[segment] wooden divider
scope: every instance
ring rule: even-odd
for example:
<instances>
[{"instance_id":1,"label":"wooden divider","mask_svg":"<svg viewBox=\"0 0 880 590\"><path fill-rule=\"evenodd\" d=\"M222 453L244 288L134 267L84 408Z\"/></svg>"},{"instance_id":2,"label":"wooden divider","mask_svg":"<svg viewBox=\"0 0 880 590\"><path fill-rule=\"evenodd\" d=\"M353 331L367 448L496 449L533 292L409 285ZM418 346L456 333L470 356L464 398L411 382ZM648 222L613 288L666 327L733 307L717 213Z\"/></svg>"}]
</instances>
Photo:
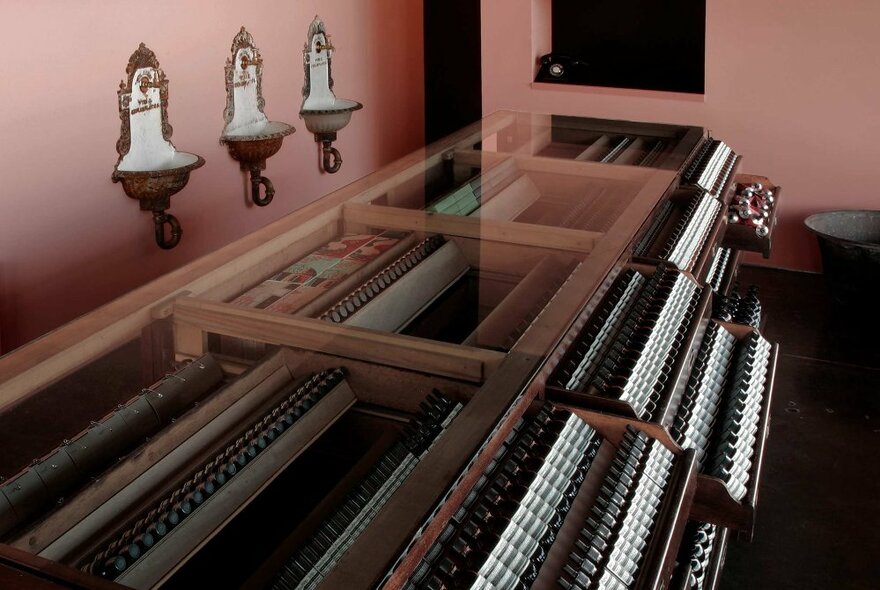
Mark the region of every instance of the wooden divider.
<instances>
[{"instance_id":1,"label":"wooden divider","mask_svg":"<svg viewBox=\"0 0 880 590\"><path fill-rule=\"evenodd\" d=\"M184 357L200 356L205 347L205 336L208 332L245 339L321 352L475 382L481 382L496 369L506 355L499 352L438 342L402 335L389 334L367 329L341 326L315 319L297 317L268 311L243 308L223 303L211 302L188 297L177 300L173 305L175 336L175 351Z\"/></svg>"},{"instance_id":2,"label":"wooden divider","mask_svg":"<svg viewBox=\"0 0 880 590\"><path fill-rule=\"evenodd\" d=\"M593 232L471 217L466 217L348 202L342 211L345 222L359 223L371 227L379 227L387 229L411 230L526 245L583 253L588 253L592 251L596 243L604 234L597 232Z\"/></svg>"}]
</instances>

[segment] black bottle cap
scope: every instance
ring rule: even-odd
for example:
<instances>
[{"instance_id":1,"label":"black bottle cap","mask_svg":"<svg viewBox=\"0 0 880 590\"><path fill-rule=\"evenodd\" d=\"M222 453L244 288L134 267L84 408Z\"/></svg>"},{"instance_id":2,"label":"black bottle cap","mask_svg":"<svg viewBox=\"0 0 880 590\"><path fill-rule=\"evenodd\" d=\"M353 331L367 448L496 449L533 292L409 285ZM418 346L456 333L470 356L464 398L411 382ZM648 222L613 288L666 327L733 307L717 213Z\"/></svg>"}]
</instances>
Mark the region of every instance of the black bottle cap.
<instances>
[{"instance_id":1,"label":"black bottle cap","mask_svg":"<svg viewBox=\"0 0 880 590\"><path fill-rule=\"evenodd\" d=\"M193 507L192 502L185 497L183 500L174 505L174 511L179 513L183 517L184 517L192 513Z\"/></svg>"},{"instance_id":2,"label":"black bottle cap","mask_svg":"<svg viewBox=\"0 0 880 590\"><path fill-rule=\"evenodd\" d=\"M164 522L160 521L151 525L147 528L147 532L152 535L154 539L158 539L162 537L167 534L168 530L168 525Z\"/></svg>"},{"instance_id":3,"label":"black bottle cap","mask_svg":"<svg viewBox=\"0 0 880 590\"><path fill-rule=\"evenodd\" d=\"M188 494L183 501L190 502L193 508L201 504L205 501L206 496L198 489Z\"/></svg>"},{"instance_id":4,"label":"black bottle cap","mask_svg":"<svg viewBox=\"0 0 880 590\"><path fill-rule=\"evenodd\" d=\"M132 543L136 544L144 550L151 548L155 543L156 539L152 533L149 530L144 533L135 537Z\"/></svg>"},{"instance_id":5,"label":"black bottle cap","mask_svg":"<svg viewBox=\"0 0 880 590\"><path fill-rule=\"evenodd\" d=\"M117 555L106 560L100 573L103 578L114 579L126 569L128 565L128 562L125 557L121 555Z\"/></svg>"}]
</instances>

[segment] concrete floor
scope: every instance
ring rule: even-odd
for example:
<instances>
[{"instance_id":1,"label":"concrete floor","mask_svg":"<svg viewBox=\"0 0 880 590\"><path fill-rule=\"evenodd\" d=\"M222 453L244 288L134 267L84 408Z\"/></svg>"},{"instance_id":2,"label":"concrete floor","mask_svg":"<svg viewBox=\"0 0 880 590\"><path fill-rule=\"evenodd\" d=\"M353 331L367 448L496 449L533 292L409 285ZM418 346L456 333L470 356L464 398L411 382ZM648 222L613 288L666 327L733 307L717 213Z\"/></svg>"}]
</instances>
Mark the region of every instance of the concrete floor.
<instances>
[{"instance_id":1,"label":"concrete floor","mask_svg":"<svg viewBox=\"0 0 880 590\"><path fill-rule=\"evenodd\" d=\"M740 286L758 285L766 319L765 336L781 345L770 433L759 499L755 536L752 543L730 542L721 589L880 589L880 435L880 345L876 332L867 328L864 321L840 320L821 275L745 267L740 271Z\"/></svg>"}]
</instances>

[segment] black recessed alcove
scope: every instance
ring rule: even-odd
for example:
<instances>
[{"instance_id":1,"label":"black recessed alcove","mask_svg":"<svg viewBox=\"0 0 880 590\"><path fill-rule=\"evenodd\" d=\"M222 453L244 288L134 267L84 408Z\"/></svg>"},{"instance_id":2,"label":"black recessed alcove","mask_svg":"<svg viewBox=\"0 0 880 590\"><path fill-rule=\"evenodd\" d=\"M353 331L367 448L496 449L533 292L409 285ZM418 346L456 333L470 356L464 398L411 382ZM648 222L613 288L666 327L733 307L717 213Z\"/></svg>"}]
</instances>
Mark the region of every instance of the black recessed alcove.
<instances>
[{"instance_id":1,"label":"black recessed alcove","mask_svg":"<svg viewBox=\"0 0 880 590\"><path fill-rule=\"evenodd\" d=\"M573 75L557 82L613 87L696 93L705 92L705 32L706 10L705 0L552 0L552 45L554 55L568 56L584 64L570 70Z\"/></svg>"}]
</instances>

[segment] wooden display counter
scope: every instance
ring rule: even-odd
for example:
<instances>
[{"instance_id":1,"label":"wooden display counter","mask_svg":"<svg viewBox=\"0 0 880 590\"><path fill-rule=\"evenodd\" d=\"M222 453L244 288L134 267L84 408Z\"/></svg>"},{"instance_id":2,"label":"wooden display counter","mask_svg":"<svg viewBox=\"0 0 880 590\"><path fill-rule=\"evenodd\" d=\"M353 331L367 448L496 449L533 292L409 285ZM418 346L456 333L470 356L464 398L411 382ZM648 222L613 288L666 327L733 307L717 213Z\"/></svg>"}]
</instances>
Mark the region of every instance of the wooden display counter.
<instances>
[{"instance_id":1,"label":"wooden display counter","mask_svg":"<svg viewBox=\"0 0 880 590\"><path fill-rule=\"evenodd\" d=\"M697 473L697 452L682 448L671 431L711 314L712 278L726 290L735 276L738 254L715 261L725 232L729 185L712 195L679 184L684 168L707 153L702 129L499 112L423 150L414 153L0 358L0 412L7 412L64 378L109 394L109 382L88 381L82 369L125 344L137 342L147 368L144 388L174 369L210 354L223 369L223 385L133 447L113 451L119 459L74 493L16 521L0 539L22 572L51 562L52 582L78 588L111 588L114 583L144 589L204 584L250 588L408 588L417 566L431 551L512 442L543 450L555 419L523 436L521 426L547 398L605 438L603 461L587 478L631 478L649 465L637 457L623 476L609 466L630 425L669 455L670 473L641 571L629 588L667 588L688 516L747 531L753 523L773 382L770 373L748 496L740 502L721 493L724 484ZM650 292L638 314L630 310L637 334L607 346L608 365L592 385L574 390L561 383L557 368L572 361L573 345L591 339L618 281L636 275ZM507 458L505 489L521 491L554 469L517 451ZM679 269L660 255L673 234L687 242ZM611 162L603 136L631 137ZM539 586L554 583L563 566L547 564ZM526 510L525 496L510 493L506 511ZM633 250L653 235L660 241L633 260ZM37 577L22 588L53 587ZM665 208L674 212L661 224L655 219ZM0 500L14 492L0 481ZM55 393L59 407L74 401ZM615 386L631 397L614 399ZM569 542L564 552L581 551Z\"/></svg>"}]
</instances>

